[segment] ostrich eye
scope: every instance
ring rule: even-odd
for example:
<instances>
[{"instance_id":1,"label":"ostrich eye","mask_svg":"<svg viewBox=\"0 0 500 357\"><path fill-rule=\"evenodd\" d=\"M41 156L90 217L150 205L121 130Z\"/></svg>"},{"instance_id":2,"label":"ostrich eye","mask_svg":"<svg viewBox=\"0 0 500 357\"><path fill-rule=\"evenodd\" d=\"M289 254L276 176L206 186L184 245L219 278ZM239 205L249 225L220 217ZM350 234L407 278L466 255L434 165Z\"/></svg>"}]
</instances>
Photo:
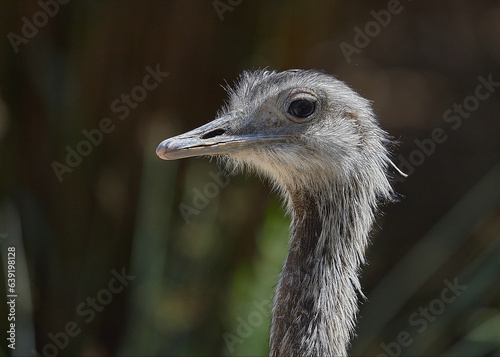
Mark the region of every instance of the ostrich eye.
<instances>
[{"instance_id":1,"label":"ostrich eye","mask_svg":"<svg viewBox=\"0 0 500 357\"><path fill-rule=\"evenodd\" d=\"M313 114L316 108L316 106L315 102L309 100L303 99L299 99L290 103L290 105L287 112L297 118L306 118Z\"/></svg>"}]
</instances>

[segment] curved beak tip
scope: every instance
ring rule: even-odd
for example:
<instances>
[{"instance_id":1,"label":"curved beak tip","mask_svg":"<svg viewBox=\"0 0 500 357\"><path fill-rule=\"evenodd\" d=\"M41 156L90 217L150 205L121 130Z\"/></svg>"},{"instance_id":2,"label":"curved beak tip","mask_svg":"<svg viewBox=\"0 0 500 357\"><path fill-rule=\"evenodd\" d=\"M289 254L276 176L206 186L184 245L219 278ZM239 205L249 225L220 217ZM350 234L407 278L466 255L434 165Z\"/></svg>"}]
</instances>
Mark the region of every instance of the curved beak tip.
<instances>
[{"instance_id":1,"label":"curved beak tip","mask_svg":"<svg viewBox=\"0 0 500 357\"><path fill-rule=\"evenodd\" d=\"M158 157L164 160L168 160L169 159L166 155L166 150L168 146L167 140L161 142L156 149L156 153Z\"/></svg>"}]
</instances>

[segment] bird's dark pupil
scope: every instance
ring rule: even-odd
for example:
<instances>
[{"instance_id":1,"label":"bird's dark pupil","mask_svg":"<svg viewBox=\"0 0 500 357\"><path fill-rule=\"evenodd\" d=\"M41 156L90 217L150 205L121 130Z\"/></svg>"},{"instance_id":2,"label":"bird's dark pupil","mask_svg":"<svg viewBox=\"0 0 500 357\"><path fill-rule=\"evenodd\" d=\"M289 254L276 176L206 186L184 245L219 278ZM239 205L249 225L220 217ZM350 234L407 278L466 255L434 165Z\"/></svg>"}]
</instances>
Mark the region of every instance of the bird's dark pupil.
<instances>
[{"instance_id":1,"label":"bird's dark pupil","mask_svg":"<svg viewBox=\"0 0 500 357\"><path fill-rule=\"evenodd\" d=\"M289 113L294 116L300 118L304 118L309 116L314 113L315 107L315 103L308 100L302 99L298 99L300 100L296 100L291 103L289 109Z\"/></svg>"}]
</instances>

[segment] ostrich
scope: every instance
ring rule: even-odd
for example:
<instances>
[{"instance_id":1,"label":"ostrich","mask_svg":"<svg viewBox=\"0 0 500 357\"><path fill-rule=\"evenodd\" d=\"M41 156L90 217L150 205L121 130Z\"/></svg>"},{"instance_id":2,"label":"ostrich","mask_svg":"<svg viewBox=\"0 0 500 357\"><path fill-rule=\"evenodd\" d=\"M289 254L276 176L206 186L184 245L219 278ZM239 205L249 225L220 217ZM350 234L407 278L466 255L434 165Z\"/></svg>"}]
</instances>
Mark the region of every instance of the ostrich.
<instances>
[{"instance_id":1,"label":"ostrich","mask_svg":"<svg viewBox=\"0 0 500 357\"><path fill-rule=\"evenodd\" d=\"M241 74L238 82L233 89L228 89L229 100L213 121L196 129L163 141L158 147L156 153L162 159L171 160L197 156L218 156L231 170L246 167L268 178L283 197L288 212L292 217L290 247L274 296L270 334L270 356L333 356L346 355L354 329L357 312L357 294L363 296L359 282L360 266L364 261L364 257L374 216L380 203L394 196L388 177L388 166L393 164L388 155L391 141L385 131L380 128L368 101L360 96L343 82L327 74L314 70L289 70L281 72L258 70Z\"/></svg>"}]
</instances>

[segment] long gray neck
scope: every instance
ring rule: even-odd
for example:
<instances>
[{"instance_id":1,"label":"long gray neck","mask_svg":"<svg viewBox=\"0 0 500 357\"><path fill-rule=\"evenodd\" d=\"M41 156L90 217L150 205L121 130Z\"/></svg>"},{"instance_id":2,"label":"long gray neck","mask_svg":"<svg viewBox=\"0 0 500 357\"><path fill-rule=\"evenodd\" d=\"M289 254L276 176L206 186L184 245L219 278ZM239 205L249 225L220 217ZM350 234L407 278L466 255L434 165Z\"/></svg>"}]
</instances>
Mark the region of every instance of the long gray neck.
<instances>
[{"instance_id":1,"label":"long gray neck","mask_svg":"<svg viewBox=\"0 0 500 357\"><path fill-rule=\"evenodd\" d=\"M293 211L293 226L290 250L275 294L271 330L271 356L333 356L346 355L350 337L354 329L357 310L357 294L360 288L358 275L373 217L371 205L353 196L353 191L343 190L338 192L316 194L294 193L290 195Z\"/></svg>"}]
</instances>

